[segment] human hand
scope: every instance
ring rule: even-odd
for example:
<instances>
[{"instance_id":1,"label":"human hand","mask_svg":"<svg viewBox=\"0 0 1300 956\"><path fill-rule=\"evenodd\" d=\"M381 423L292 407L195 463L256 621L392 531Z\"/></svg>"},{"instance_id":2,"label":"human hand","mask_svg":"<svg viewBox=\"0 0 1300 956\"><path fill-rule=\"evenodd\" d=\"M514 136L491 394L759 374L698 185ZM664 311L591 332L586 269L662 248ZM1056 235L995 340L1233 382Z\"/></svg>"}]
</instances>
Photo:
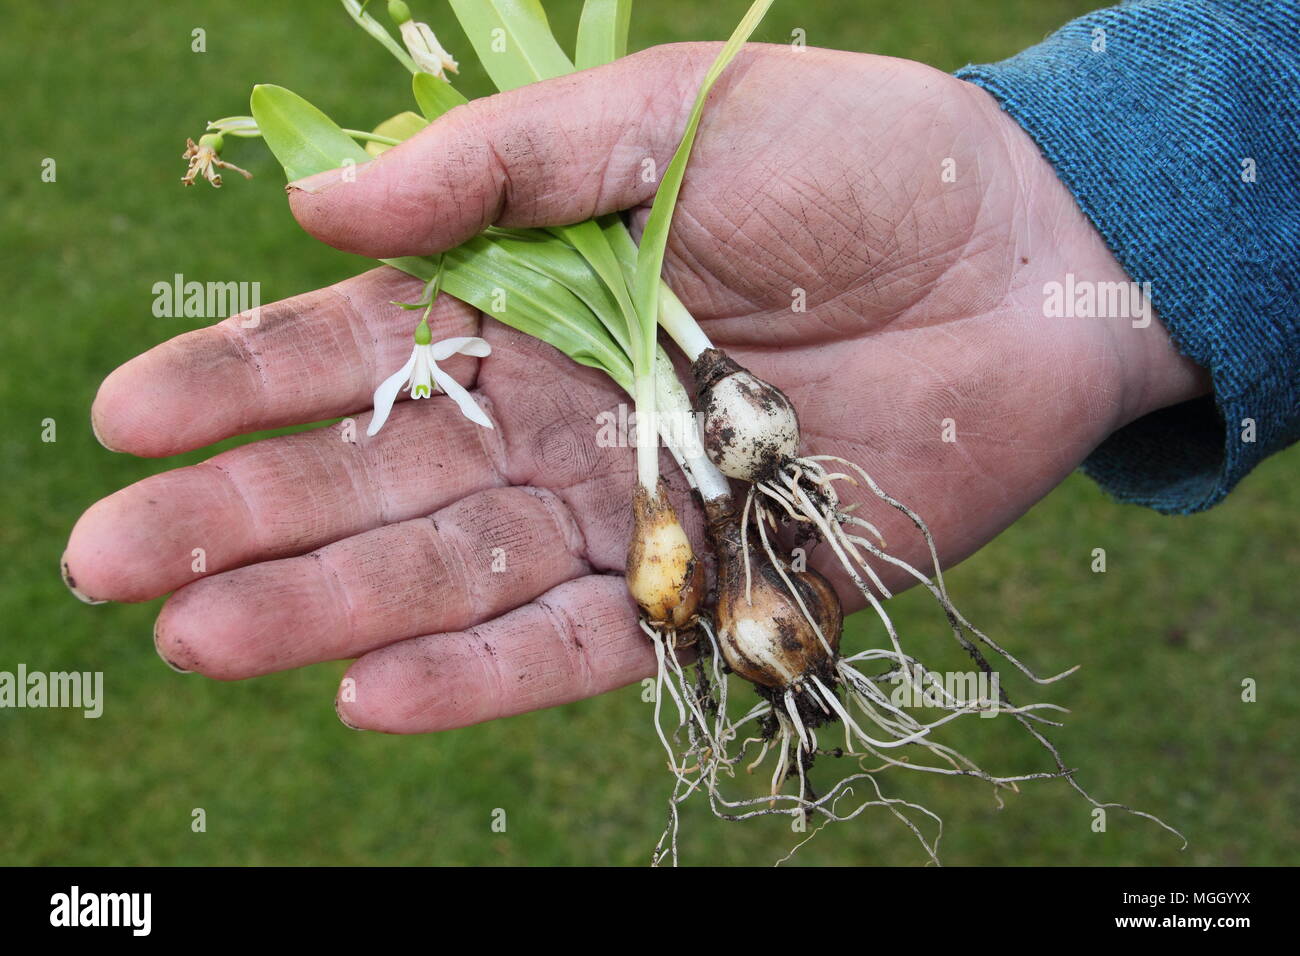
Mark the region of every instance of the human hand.
<instances>
[{"instance_id":1,"label":"human hand","mask_svg":"<svg viewBox=\"0 0 1300 956\"><path fill-rule=\"evenodd\" d=\"M78 521L65 555L65 573L87 597L137 602L172 592L155 628L159 651L171 663L225 680L354 656L355 700L339 701L340 714L354 726L403 732L443 729L587 697L653 673L655 663L621 579L634 474L632 449L599 447L597 416L627 400L606 378L444 296L431 315L435 338L480 334L494 346L490 359L453 358L444 366L481 399L497 428L473 426L446 397L400 404L379 436L364 437L371 392L408 354L411 317L389 303L417 298L421 284L386 268L262 309L260 325L244 329L239 317L175 338L116 370L102 386L91 416L106 445L142 456L170 455L262 429L355 414L355 442L338 426L258 442L140 482L99 502ZM1110 432L1147 412L1205 391L1205 375L1175 353L1159 323L1043 317L1044 282L1129 280L1032 142L981 90L913 62L829 51L751 46L730 66L707 108L675 216L664 275L715 342L794 399L809 451L853 459L930 523L946 567L979 548L1057 484ZM657 47L607 67L471 103L341 182L324 174L289 190L292 210L306 229L336 247L375 257L431 253L462 242L489 224L539 227L630 208L638 226L656 187L641 172L666 167L714 45ZM896 513L860 499L899 557L924 568L924 544ZM698 542L699 518L674 473L678 511ZM856 592L832 573L848 609L862 604ZM880 575L893 588L907 585L888 566ZM204 549L206 570L193 571L193 548ZM957 441L942 440L947 418Z\"/></svg>"}]
</instances>

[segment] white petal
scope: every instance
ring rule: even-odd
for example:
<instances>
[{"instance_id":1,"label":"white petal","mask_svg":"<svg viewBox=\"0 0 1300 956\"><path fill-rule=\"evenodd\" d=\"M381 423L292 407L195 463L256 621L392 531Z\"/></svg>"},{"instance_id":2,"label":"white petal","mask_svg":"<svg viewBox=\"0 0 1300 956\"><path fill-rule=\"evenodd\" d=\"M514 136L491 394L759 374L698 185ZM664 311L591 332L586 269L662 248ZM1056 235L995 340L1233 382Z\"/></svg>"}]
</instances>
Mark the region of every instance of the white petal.
<instances>
[{"instance_id":1,"label":"white petal","mask_svg":"<svg viewBox=\"0 0 1300 956\"><path fill-rule=\"evenodd\" d=\"M424 23L419 23L420 35L423 42L430 55L439 62L440 68L437 72L441 73L441 68L445 68L457 73L458 64L443 47L430 27Z\"/></svg>"},{"instance_id":2,"label":"white petal","mask_svg":"<svg viewBox=\"0 0 1300 956\"><path fill-rule=\"evenodd\" d=\"M408 50L413 52L413 48L422 50L425 46L420 30L422 24L410 18L399 26L399 31Z\"/></svg>"},{"instance_id":3,"label":"white petal","mask_svg":"<svg viewBox=\"0 0 1300 956\"><path fill-rule=\"evenodd\" d=\"M470 393L456 382L452 377L435 366L433 370L434 379L445 394L457 404L463 414L472 421L482 426L490 429L494 428L490 420L482 409L474 400Z\"/></svg>"},{"instance_id":4,"label":"white petal","mask_svg":"<svg viewBox=\"0 0 1300 956\"><path fill-rule=\"evenodd\" d=\"M413 60L420 71L437 77L445 80L441 60L429 53L418 49L410 50Z\"/></svg>"},{"instance_id":5,"label":"white petal","mask_svg":"<svg viewBox=\"0 0 1300 956\"><path fill-rule=\"evenodd\" d=\"M458 64L443 48L427 24L409 19L399 27L404 43L413 59L420 70L437 76L445 81L445 69L457 72Z\"/></svg>"},{"instance_id":6,"label":"white petal","mask_svg":"<svg viewBox=\"0 0 1300 956\"><path fill-rule=\"evenodd\" d=\"M436 361L442 361L456 354L462 354L480 357L485 357L491 354L491 346L484 339L476 337L455 337L440 341L431 345L430 355Z\"/></svg>"},{"instance_id":7,"label":"white petal","mask_svg":"<svg viewBox=\"0 0 1300 956\"><path fill-rule=\"evenodd\" d=\"M374 413L367 429L367 436L374 436L385 423L398 394L409 378L416 362L417 353L414 351L404 367L383 382L375 391L373 401Z\"/></svg>"},{"instance_id":8,"label":"white petal","mask_svg":"<svg viewBox=\"0 0 1300 956\"><path fill-rule=\"evenodd\" d=\"M427 345L416 345L415 350L415 361L414 368L411 374L411 394L413 399L422 397L418 394L422 387L427 393L424 397L430 397L433 391L434 381L432 374L432 370L435 366L431 353L431 347Z\"/></svg>"},{"instance_id":9,"label":"white petal","mask_svg":"<svg viewBox=\"0 0 1300 956\"><path fill-rule=\"evenodd\" d=\"M440 48L436 40L435 35L427 23L421 22L416 22L415 25L420 41L426 50L432 53L436 53Z\"/></svg>"}]
</instances>

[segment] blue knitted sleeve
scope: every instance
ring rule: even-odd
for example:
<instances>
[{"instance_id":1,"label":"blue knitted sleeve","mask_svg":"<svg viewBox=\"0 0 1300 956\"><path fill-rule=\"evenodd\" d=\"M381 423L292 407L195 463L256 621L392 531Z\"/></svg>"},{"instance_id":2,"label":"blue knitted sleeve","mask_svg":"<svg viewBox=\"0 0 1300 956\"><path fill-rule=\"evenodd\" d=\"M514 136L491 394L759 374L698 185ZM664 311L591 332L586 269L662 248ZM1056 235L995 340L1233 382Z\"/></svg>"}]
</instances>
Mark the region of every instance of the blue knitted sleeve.
<instances>
[{"instance_id":1,"label":"blue knitted sleeve","mask_svg":"<svg viewBox=\"0 0 1300 956\"><path fill-rule=\"evenodd\" d=\"M1211 372L1214 396L1154 412L1115 433L1091 454L1083 469L1115 497L1172 513L1194 512L1214 505L1261 460L1300 438L1300 6L1300 0L1136 0L1075 19L1043 42L999 64L966 66L956 75L987 90L1034 139L1135 283L1150 283L1150 299L1180 352Z\"/></svg>"}]
</instances>

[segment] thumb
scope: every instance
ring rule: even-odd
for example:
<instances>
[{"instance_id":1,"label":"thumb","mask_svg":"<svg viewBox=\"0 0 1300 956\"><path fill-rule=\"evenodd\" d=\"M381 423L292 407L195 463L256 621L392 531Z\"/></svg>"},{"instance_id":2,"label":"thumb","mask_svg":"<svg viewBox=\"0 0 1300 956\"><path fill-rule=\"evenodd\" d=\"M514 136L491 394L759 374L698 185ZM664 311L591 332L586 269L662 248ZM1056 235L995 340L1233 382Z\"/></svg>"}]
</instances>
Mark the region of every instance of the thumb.
<instances>
[{"instance_id":1,"label":"thumb","mask_svg":"<svg viewBox=\"0 0 1300 956\"><path fill-rule=\"evenodd\" d=\"M608 65L487 97L456 108L407 141L349 172L334 169L288 184L292 212L306 231L334 247L375 258L430 254L456 246L493 224L522 227L573 223L640 204L654 195L658 175L642 176L649 158L657 171L666 167L685 127L696 88L716 51L716 44L681 44L652 48Z\"/></svg>"}]
</instances>

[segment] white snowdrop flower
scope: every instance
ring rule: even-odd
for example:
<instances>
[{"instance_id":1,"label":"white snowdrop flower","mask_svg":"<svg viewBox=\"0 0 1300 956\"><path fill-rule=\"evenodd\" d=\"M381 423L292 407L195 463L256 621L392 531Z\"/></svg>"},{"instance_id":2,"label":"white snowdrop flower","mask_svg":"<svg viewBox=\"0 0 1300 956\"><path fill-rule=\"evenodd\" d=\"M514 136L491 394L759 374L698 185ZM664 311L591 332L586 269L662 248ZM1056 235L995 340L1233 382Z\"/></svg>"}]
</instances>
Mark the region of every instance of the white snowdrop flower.
<instances>
[{"instance_id":1,"label":"white snowdrop flower","mask_svg":"<svg viewBox=\"0 0 1300 956\"><path fill-rule=\"evenodd\" d=\"M411 356L402 368L384 381L375 391L373 403L374 413L367 430L369 436L375 435L385 423L399 392L409 389L413 399L429 398L436 388L453 400L467 418L484 427L494 428L490 420L466 389L438 367L437 363L457 354L485 357L491 353L491 347L484 339L476 337L455 337L435 343L430 342L428 327L422 323L416 332L416 341Z\"/></svg>"}]
</instances>

